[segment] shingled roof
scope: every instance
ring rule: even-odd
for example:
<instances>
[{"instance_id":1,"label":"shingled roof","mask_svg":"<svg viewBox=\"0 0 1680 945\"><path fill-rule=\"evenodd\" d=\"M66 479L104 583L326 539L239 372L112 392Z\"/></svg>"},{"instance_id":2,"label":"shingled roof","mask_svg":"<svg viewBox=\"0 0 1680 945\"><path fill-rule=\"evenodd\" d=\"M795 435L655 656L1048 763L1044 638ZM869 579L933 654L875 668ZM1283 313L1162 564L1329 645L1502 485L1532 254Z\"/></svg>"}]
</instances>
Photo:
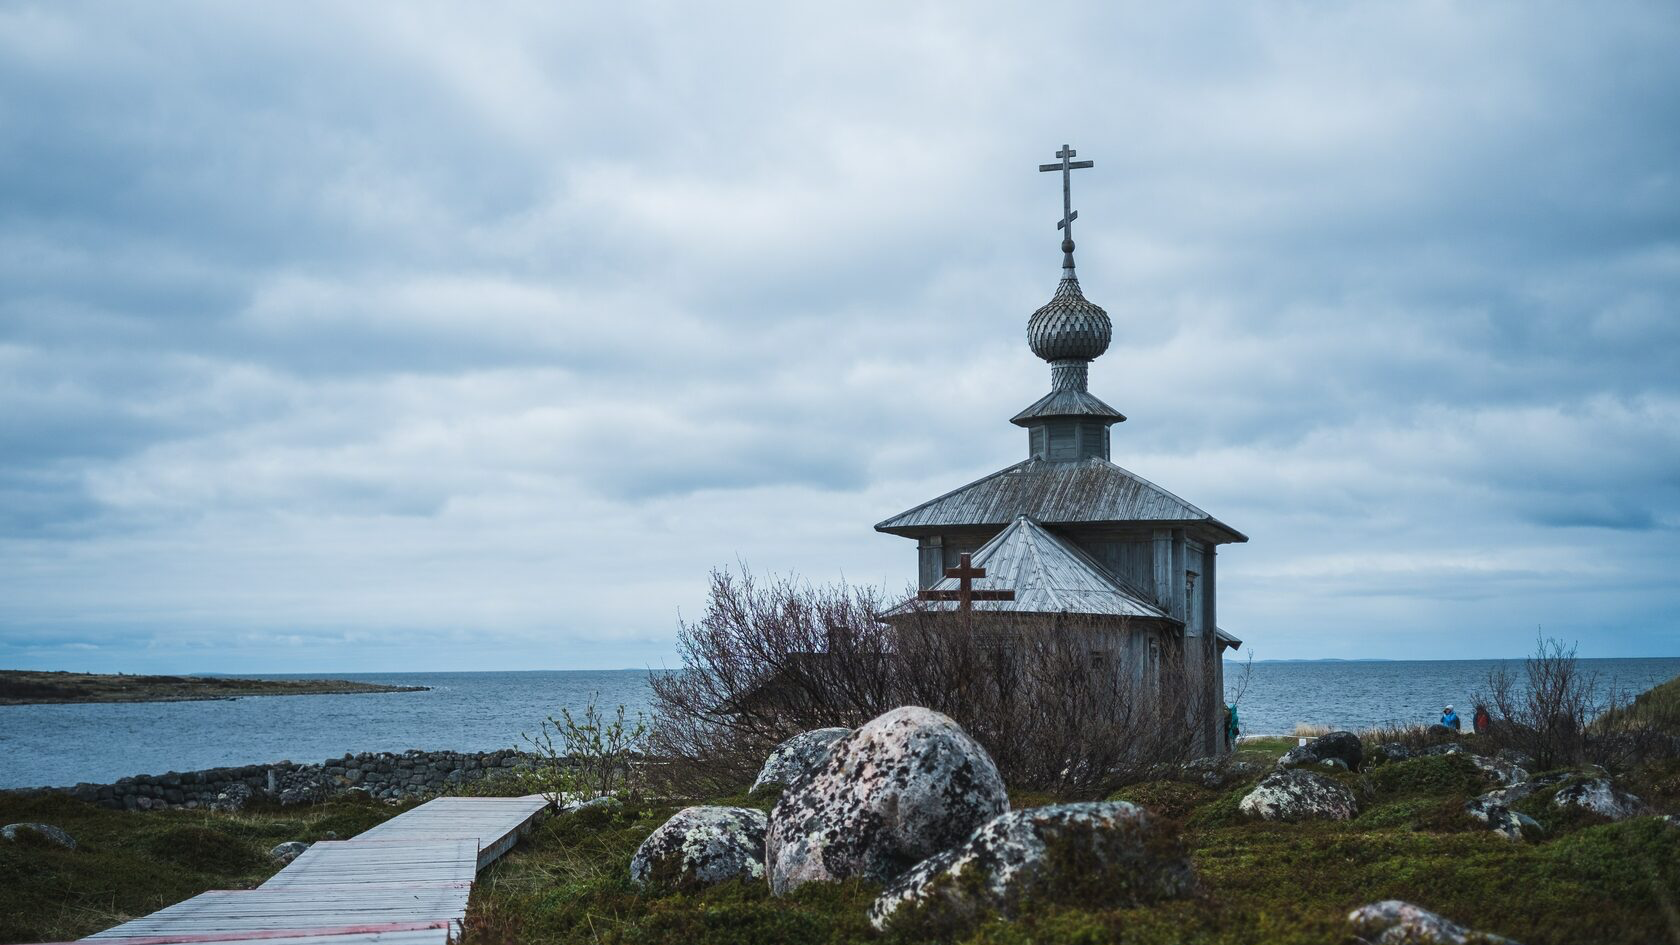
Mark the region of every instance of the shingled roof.
<instances>
[{"instance_id":1,"label":"shingled roof","mask_svg":"<svg viewBox=\"0 0 1680 945\"><path fill-rule=\"evenodd\" d=\"M974 601L971 606L978 611L1025 613L1058 613L1151 618L1180 623L1164 611L1121 587L1102 567L1076 546L1062 539L1028 517L1021 516L972 555L972 563L987 570L986 577L974 580L975 589L1015 591L1013 601ZM951 610L959 605L954 601L921 602L912 598L882 616L889 618L922 609ZM934 585L934 589L957 590L959 579L947 577Z\"/></svg>"},{"instance_id":2,"label":"shingled roof","mask_svg":"<svg viewBox=\"0 0 1680 945\"><path fill-rule=\"evenodd\" d=\"M1115 523L1143 523L1205 527L1218 542L1247 542L1246 536L1162 488L1106 460L1094 457L1074 462L1051 462L1034 457L915 507L876 525L876 530L911 537L952 527L973 526L1005 526L1024 515L1048 525Z\"/></svg>"}]
</instances>

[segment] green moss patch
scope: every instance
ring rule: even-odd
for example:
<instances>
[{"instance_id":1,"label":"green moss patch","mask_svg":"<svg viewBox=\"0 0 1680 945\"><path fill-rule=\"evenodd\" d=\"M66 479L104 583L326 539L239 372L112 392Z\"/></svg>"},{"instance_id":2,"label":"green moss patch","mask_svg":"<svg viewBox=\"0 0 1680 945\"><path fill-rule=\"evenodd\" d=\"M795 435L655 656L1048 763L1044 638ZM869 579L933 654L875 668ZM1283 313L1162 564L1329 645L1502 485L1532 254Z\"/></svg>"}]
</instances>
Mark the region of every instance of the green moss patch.
<instances>
[{"instance_id":1,"label":"green moss patch","mask_svg":"<svg viewBox=\"0 0 1680 945\"><path fill-rule=\"evenodd\" d=\"M1177 781L1152 781L1126 787L1114 793L1107 799L1135 803L1158 815L1175 820L1182 820L1198 809L1219 797L1221 793L1199 785Z\"/></svg>"},{"instance_id":2,"label":"green moss patch","mask_svg":"<svg viewBox=\"0 0 1680 945\"><path fill-rule=\"evenodd\" d=\"M1475 797L1492 787L1467 756L1459 754L1422 757L1384 764L1374 769L1368 775L1369 783L1378 796L1387 798L1424 796Z\"/></svg>"}]
</instances>

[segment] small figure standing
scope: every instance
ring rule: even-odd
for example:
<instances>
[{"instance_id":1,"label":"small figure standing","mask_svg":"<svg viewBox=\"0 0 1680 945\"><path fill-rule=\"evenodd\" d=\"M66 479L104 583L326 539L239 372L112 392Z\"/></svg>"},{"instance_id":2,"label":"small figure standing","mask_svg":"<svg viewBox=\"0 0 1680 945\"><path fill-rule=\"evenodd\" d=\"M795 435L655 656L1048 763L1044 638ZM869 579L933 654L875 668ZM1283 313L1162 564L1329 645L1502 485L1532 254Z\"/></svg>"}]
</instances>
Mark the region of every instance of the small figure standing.
<instances>
[{"instance_id":1,"label":"small figure standing","mask_svg":"<svg viewBox=\"0 0 1680 945\"><path fill-rule=\"evenodd\" d=\"M1443 714L1440 721L1440 725L1449 729L1455 732L1461 731L1460 721L1454 710L1453 705L1448 705L1443 709Z\"/></svg>"},{"instance_id":2,"label":"small figure standing","mask_svg":"<svg viewBox=\"0 0 1680 945\"><path fill-rule=\"evenodd\" d=\"M1234 748L1240 729L1240 724L1237 707L1233 704L1228 704L1226 708L1225 731L1227 751Z\"/></svg>"},{"instance_id":3,"label":"small figure standing","mask_svg":"<svg viewBox=\"0 0 1680 945\"><path fill-rule=\"evenodd\" d=\"M1478 704L1475 709L1473 720L1473 730L1478 735L1485 735L1491 727L1491 716L1485 704Z\"/></svg>"}]
</instances>

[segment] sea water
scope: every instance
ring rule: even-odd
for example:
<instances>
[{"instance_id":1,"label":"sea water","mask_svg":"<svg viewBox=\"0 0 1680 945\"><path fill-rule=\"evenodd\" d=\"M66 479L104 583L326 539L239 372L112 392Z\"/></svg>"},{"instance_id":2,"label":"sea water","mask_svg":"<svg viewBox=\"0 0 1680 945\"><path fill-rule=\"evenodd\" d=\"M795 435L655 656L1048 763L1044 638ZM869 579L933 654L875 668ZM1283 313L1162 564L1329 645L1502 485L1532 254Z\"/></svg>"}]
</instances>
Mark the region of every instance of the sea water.
<instances>
[{"instance_id":1,"label":"sea water","mask_svg":"<svg viewBox=\"0 0 1680 945\"><path fill-rule=\"evenodd\" d=\"M622 704L632 719L651 703L646 670L449 673L325 674L271 678L339 678L385 684L428 686L428 692L266 697L197 702L0 706L0 788L111 782L125 776L280 761L317 762L351 752L420 749L488 750L524 746L523 735L535 735L544 719L566 708L577 714L592 702L610 712ZM1462 716L1491 669L1503 663L1520 671L1521 661L1325 661L1253 663L1238 707L1246 733L1285 733L1301 722L1356 729L1389 723L1434 722L1445 703L1457 706ZM1680 659L1582 660L1582 667L1609 685L1632 694L1680 674ZM1243 663L1227 662L1227 698L1235 698L1244 673Z\"/></svg>"}]
</instances>

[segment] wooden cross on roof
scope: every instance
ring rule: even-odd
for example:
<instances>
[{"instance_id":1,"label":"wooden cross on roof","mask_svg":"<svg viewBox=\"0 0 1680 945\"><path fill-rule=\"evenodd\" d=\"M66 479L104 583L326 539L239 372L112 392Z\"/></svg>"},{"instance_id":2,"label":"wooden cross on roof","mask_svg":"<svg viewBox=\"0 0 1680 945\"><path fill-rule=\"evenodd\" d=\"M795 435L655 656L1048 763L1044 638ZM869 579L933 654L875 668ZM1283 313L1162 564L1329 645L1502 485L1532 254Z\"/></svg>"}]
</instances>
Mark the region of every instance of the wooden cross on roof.
<instances>
[{"instance_id":1,"label":"wooden cross on roof","mask_svg":"<svg viewBox=\"0 0 1680 945\"><path fill-rule=\"evenodd\" d=\"M1057 228L1064 230L1064 238L1071 240L1071 225L1079 214L1071 208L1071 170L1090 168L1094 166L1094 162L1089 160L1081 161L1070 160L1078 154L1065 143L1055 156L1061 160L1057 163L1039 165L1040 172L1060 171L1062 175L1064 206L1063 218L1057 223Z\"/></svg>"},{"instance_id":2,"label":"wooden cross on roof","mask_svg":"<svg viewBox=\"0 0 1680 945\"><path fill-rule=\"evenodd\" d=\"M956 601L960 612L971 612L973 601L1003 601L1015 599L1015 592L1011 590L978 590L973 588L972 580L986 576L986 569L973 566L970 553L961 553L958 567L944 569L944 577L957 578L960 586L955 590L942 590L930 589L918 591L918 599L925 601Z\"/></svg>"}]
</instances>

